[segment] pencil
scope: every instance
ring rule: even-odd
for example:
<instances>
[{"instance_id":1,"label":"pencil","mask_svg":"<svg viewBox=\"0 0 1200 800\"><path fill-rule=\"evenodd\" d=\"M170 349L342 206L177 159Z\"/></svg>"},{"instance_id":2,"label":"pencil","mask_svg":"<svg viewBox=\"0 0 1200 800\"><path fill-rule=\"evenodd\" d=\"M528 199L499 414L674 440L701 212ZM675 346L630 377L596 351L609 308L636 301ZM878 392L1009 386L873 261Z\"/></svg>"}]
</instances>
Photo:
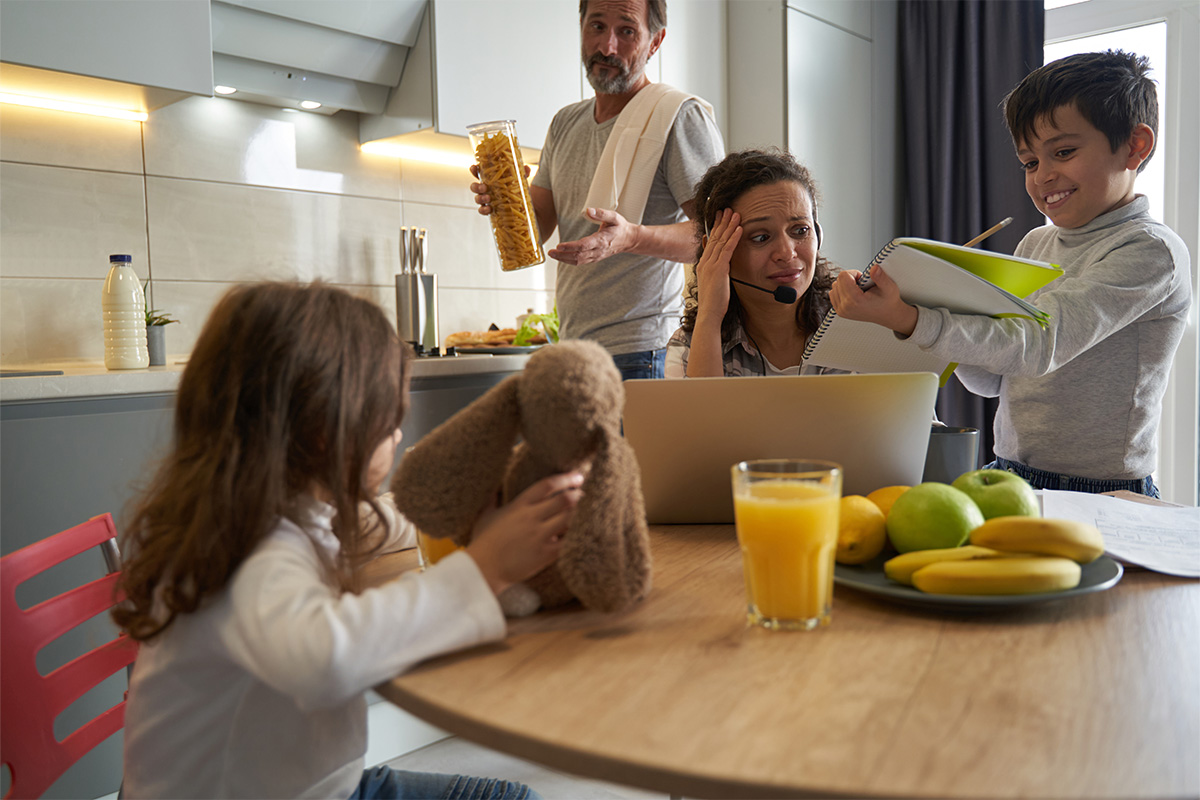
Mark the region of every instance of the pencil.
<instances>
[{"instance_id":1,"label":"pencil","mask_svg":"<svg viewBox=\"0 0 1200 800\"><path fill-rule=\"evenodd\" d=\"M1013 217L1008 217L967 242L963 247L972 247L994 234L1009 224L1013 221Z\"/></svg>"}]
</instances>

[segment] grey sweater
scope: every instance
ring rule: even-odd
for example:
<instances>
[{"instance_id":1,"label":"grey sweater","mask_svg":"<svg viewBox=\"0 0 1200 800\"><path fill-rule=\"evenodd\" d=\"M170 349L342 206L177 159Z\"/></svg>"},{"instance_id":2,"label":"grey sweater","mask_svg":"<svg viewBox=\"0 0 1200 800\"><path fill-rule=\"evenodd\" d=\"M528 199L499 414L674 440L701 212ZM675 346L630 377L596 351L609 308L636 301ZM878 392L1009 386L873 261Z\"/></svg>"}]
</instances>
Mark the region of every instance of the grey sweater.
<instances>
[{"instance_id":1,"label":"grey sweater","mask_svg":"<svg viewBox=\"0 0 1200 800\"><path fill-rule=\"evenodd\" d=\"M1157 465L1157 434L1169 371L1184 330L1191 301L1189 257L1184 243L1174 232L1148 215L1148 200L1138 195L1132 202L1074 230L1043 226L1024 236L1015 255L1061 265L1065 274L1028 299L1051 317L1045 330L1032 321L951 314L944 309L921 308L912 338L920 347L962 364L956 373L967 388L979 395L1000 397L994 425L996 455L1042 470L1097 479L1139 479L1151 474Z\"/></svg>"}]
</instances>

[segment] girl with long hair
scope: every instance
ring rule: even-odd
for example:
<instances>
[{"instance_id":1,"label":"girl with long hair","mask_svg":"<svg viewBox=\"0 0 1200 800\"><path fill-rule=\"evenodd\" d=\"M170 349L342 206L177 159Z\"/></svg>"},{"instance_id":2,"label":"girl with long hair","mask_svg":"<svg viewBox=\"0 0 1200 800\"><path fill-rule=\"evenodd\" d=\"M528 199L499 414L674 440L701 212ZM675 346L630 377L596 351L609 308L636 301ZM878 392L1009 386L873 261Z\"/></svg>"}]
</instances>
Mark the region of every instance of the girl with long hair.
<instances>
[{"instance_id":1,"label":"girl with long hair","mask_svg":"<svg viewBox=\"0 0 1200 800\"><path fill-rule=\"evenodd\" d=\"M130 685L125 724L124 797L386 797L503 798L537 797L520 784L458 776L403 773L383 767L364 772L367 689L432 656L505 636L505 621L495 595L553 562L583 477L575 473L549 477L503 508L488 510L479 518L471 545L428 569L371 589L361 586L361 566L382 552L416 545L416 531L378 490L391 468L406 407L410 356L378 306L326 285L268 283L235 287L217 304L200 335L178 387L172 446L127 525L121 586L127 599L112 612L115 622L141 644Z\"/></svg>"}]
</instances>

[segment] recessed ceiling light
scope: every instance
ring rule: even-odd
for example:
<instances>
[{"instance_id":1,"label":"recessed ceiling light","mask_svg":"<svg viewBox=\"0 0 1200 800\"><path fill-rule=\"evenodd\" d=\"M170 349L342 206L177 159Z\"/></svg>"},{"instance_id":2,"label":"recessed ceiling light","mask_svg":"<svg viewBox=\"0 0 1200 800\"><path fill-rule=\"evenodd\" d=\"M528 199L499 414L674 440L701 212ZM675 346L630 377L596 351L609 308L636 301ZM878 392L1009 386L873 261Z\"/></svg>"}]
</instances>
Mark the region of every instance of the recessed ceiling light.
<instances>
[{"instance_id":1,"label":"recessed ceiling light","mask_svg":"<svg viewBox=\"0 0 1200 800\"><path fill-rule=\"evenodd\" d=\"M301 101L300 106L305 109L312 110L320 108L322 104L318 102L309 100L304 100L306 101Z\"/></svg>"},{"instance_id":2,"label":"recessed ceiling light","mask_svg":"<svg viewBox=\"0 0 1200 800\"><path fill-rule=\"evenodd\" d=\"M237 89L233 87L221 85L216 85L218 86L214 86L214 90L217 94L228 95L237 92Z\"/></svg>"}]
</instances>

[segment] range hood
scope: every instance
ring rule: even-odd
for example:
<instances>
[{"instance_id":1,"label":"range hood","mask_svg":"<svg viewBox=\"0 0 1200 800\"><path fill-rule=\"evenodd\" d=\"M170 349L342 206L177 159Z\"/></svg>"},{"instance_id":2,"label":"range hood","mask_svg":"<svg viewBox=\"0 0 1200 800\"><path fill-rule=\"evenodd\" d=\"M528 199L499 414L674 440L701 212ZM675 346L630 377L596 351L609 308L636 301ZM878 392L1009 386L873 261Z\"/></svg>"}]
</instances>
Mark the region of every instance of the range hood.
<instances>
[{"instance_id":1,"label":"range hood","mask_svg":"<svg viewBox=\"0 0 1200 800\"><path fill-rule=\"evenodd\" d=\"M214 85L238 89L232 98L295 109L305 100L322 104L317 113L332 114L344 109L368 115L383 113L392 90L399 85L409 51L416 43L429 0L212 0L211 8Z\"/></svg>"}]
</instances>

